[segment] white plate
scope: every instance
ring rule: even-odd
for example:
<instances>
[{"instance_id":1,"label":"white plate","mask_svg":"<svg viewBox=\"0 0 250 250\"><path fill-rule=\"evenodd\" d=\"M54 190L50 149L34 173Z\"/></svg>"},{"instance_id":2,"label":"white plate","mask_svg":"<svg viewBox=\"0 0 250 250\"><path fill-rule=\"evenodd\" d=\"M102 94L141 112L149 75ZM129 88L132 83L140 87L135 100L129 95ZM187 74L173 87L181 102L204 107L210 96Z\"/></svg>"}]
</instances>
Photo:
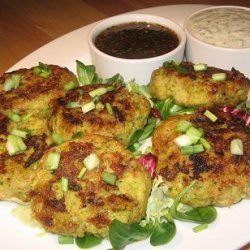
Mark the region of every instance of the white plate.
<instances>
[{"instance_id":1,"label":"white plate","mask_svg":"<svg viewBox=\"0 0 250 250\"><path fill-rule=\"evenodd\" d=\"M229 208L218 208L218 218L208 229L196 234L192 231L193 223L185 223L176 221L177 233L175 237L169 244L156 249L193 250L209 250L213 249L228 250L235 250L250 241L250 200L240 202L240 203ZM39 61L43 62L56 64L67 67L75 72L75 59L81 60L86 64L91 64L89 52L87 45L87 34L93 23L63 36L42 47L20 61L9 70L18 69L24 67L30 67L36 65ZM11 215L11 211L16 205L9 202L1 202L0 207L0 250L12 250L16 249L21 250L69 250L78 249L76 245L59 245L57 242L57 236L48 234L42 236L38 236L39 230L27 226L23 224ZM206 5L173 5L144 9L135 12L140 13L144 13L157 15L169 18L182 25L185 17L195 11L208 6ZM155 249L146 241L135 243L130 245L125 249ZM107 240L95 249L107 249L111 247Z\"/></svg>"}]
</instances>

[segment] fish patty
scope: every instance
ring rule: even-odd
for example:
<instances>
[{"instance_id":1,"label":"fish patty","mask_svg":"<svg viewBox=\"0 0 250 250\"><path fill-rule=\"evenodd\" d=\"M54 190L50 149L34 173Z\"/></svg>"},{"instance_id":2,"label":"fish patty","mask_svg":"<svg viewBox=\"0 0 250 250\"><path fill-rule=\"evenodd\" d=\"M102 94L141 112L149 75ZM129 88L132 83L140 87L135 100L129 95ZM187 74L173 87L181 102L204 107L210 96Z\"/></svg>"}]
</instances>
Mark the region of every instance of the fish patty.
<instances>
[{"instance_id":1,"label":"fish patty","mask_svg":"<svg viewBox=\"0 0 250 250\"><path fill-rule=\"evenodd\" d=\"M142 129L146 123L150 112L150 104L144 96L128 91L124 85L118 84L111 85L109 84L95 84L91 85L87 85L68 92L66 96L53 101L52 106L53 114L50 121L51 130L61 136L66 140L71 138L75 133L91 133L114 137L124 145L128 145L130 135L134 133L137 129ZM93 97L89 96L91 91L102 88L110 88L111 86L112 91L108 91L104 94L98 97L95 103L95 108L86 113L82 111L82 105L89 103L93 101ZM76 103L80 105L75 108L67 108L70 103ZM112 109L108 110L107 105Z\"/></svg>"},{"instance_id":2,"label":"fish patty","mask_svg":"<svg viewBox=\"0 0 250 250\"><path fill-rule=\"evenodd\" d=\"M128 150L124 149L120 143L111 138L98 135L86 135L82 139L78 139L66 142L58 146L49 149L43 156L38 165L37 176L31 196L31 207L33 216L47 231L58 234L66 235L70 235L82 237L85 233L89 233L103 236L107 236L109 226L115 218L125 223L140 221L145 215L148 197L151 189L151 180L148 173L144 168L133 156ZM96 154L100 162L99 166L91 170L87 170L82 178L78 176L83 167L83 160L92 153ZM58 168L52 171L47 169L47 160L48 156L51 152L60 154L60 160ZM104 172L109 172L116 176L117 180L115 184L109 184L104 181L103 177ZM68 181L68 191L62 192L61 179L65 177Z\"/></svg>"},{"instance_id":3,"label":"fish patty","mask_svg":"<svg viewBox=\"0 0 250 250\"><path fill-rule=\"evenodd\" d=\"M32 114L38 117L44 117L48 115L48 105L51 99L52 99L64 96L66 92L63 87L67 83L70 81L77 82L76 76L66 68L54 65L50 65L46 66L51 70L51 75L47 77L43 77L38 74L34 73L36 66L29 69L21 69L11 72L4 73L0 78L0 105L1 103L0 112L6 114L6 110L12 110L17 113L24 114ZM20 80L19 86L8 91L4 91L4 84L6 80L18 75L21 79Z\"/></svg>"},{"instance_id":4,"label":"fish patty","mask_svg":"<svg viewBox=\"0 0 250 250\"><path fill-rule=\"evenodd\" d=\"M43 153L52 143L47 120L51 113L49 110L49 103L51 99L60 97L65 95L64 84L70 81L77 81L75 75L67 69L54 65L47 65L51 71L51 75L47 77L42 77L34 72L35 68L27 69L23 69L3 74L0 78L0 200L11 200L19 202L27 202L30 200L29 193L35 175L36 163L41 157ZM9 155L6 146L8 136L14 130L27 132L28 136L23 141L27 148L26 150L15 155ZM5 92L4 87L6 80L10 79L14 76L20 76L20 85ZM12 116L17 116L14 120Z\"/></svg>"},{"instance_id":5,"label":"fish patty","mask_svg":"<svg viewBox=\"0 0 250 250\"><path fill-rule=\"evenodd\" d=\"M230 105L234 106L247 99L247 96L250 89L250 80L246 78L243 74L233 68L229 71L224 70L213 67L208 67L207 70L201 71L195 71L191 62L182 62L180 65L181 69L174 67L162 67L152 72L150 84L150 88L153 96L161 100L165 99L168 97L173 96L177 104L183 106L194 106L209 107L221 105ZM216 73L226 73L226 80L220 81L214 81L211 75Z\"/></svg>"},{"instance_id":6,"label":"fish patty","mask_svg":"<svg viewBox=\"0 0 250 250\"><path fill-rule=\"evenodd\" d=\"M183 197L182 202L195 207L202 207L210 205L221 206L228 206L238 202L244 198L250 198L250 135L249 130L241 120L238 120L227 113L225 113L219 109L211 111L219 118L214 122L208 119L201 110L191 115L174 116L163 122L156 130L153 136L153 154L158 157L157 174L162 176L169 188L168 192L171 197L175 197L187 186L194 180L197 181L190 192ZM180 148L175 144L174 139L183 134L175 130L181 120L192 122L194 127L204 129L204 136L208 141L212 149L197 154L187 155L182 154ZM241 139L244 146L244 155L233 155L230 150L230 142L234 139Z\"/></svg>"}]
</instances>

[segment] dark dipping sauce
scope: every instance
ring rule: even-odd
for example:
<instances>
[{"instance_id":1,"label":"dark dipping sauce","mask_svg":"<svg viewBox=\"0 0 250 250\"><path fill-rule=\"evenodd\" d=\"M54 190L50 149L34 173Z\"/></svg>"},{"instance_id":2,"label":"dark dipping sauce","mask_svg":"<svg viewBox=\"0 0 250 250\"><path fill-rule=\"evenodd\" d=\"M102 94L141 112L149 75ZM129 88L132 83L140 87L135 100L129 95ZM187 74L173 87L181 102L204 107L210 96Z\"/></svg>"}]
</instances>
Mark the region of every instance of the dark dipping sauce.
<instances>
[{"instance_id":1,"label":"dark dipping sauce","mask_svg":"<svg viewBox=\"0 0 250 250\"><path fill-rule=\"evenodd\" d=\"M178 46L179 42L178 36L175 32L168 28L157 24L142 22L132 22L119 25L113 26L105 30L98 35L95 40L95 44L98 49L107 54L115 57L127 59L138 59L149 58L159 56L169 52L173 50Z\"/></svg>"}]
</instances>

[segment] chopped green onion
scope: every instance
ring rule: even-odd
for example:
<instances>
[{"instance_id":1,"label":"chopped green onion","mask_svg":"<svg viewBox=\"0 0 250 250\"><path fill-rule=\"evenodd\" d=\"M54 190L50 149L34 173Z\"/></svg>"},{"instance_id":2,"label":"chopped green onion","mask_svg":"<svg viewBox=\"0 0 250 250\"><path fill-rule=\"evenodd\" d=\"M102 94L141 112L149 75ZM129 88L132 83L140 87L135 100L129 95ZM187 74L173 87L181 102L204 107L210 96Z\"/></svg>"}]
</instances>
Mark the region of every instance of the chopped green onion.
<instances>
[{"instance_id":1,"label":"chopped green onion","mask_svg":"<svg viewBox=\"0 0 250 250\"><path fill-rule=\"evenodd\" d=\"M107 92L106 88L102 87L95 89L89 92L89 94L91 97L100 96L106 93Z\"/></svg>"},{"instance_id":2,"label":"chopped green onion","mask_svg":"<svg viewBox=\"0 0 250 250\"><path fill-rule=\"evenodd\" d=\"M113 115L114 114L113 109L111 104L107 102L105 105L107 110L109 114Z\"/></svg>"},{"instance_id":3,"label":"chopped green onion","mask_svg":"<svg viewBox=\"0 0 250 250\"><path fill-rule=\"evenodd\" d=\"M96 109L100 110L104 109L104 105L100 102L97 102L96 105Z\"/></svg>"},{"instance_id":4,"label":"chopped green onion","mask_svg":"<svg viewBox=\"0 0 250 250\"><path fill-rule=\"evenodd\" d=\"M197 63L199 64L194 64L193 67L195 71L205 71L207 68L207 64L201 63Z\"/></svg>"},{"instance_id":5,"label":"chopped green onion","mask_svg":"<svg viewBox=\"0 0 250 250\"><path fill-rule=\"evenodd\" d=\"M26 138L28 134L28 132L26 131L15 129L14 128L11 132L11 134L22 138Z\"/></svg>"},{"instance_id":6,"label":"chopped green onion","mask_svg":"<svg viewBox=\"0 0 250 250\"><path fill-rule=\"evenodd\" d=\"M204 151L204 149L202 145L200 144L195 144L197 145L193 145L182 147L181 146L181 150L182 154L187 155L189 155L199 153Z\"/></svg>"},{"instance_id":7,"label":"chopped green onion","mask_svg":"<svg viewBox=\"0 0 250 250\"><path fill-rule=\"evenodd\" d=\"M73 108L82 107L82 105L81 105L77 102L70 102L66 104L65 107L70 109Z\"/></svg>"},{"instance_id":8,"label":"chopped green onion","mask_svg":"<svg viewBox=\"0 0 250 250\"><path fill-rule=\"evenodd\" d=\"M115 185L115 184L117 180L116 174L115 176L113 173L112 173L105 171L102 176L103 181L104 181L109 184L114 185Z\"/></svg>"},{"instance_id":9,"label":"chopped green onion","mask_svg":"<svg viewBox=\"0 0 250 250\"><path fill-rule=\"evenodd\" d=\"M82 131L78 131L76 132L72 135L71 139L75 139L80 138L83 136L83 132Z\"/></svg>"},{"instance_id":10,"label":"chopped green onion","mask_svg":"<svg viewBox=\"0 0 250 250\"><path fill-rule=\"evenodd\" d=\"M76 88L78 85L77 83L71 80L72 81L67 82L63 87L65 91L68 91Z\"/></svg>"},{"instance_id":11,"label":"chopped green onion","mask_svg":"<svg viewBox=\"0 0 250 250\"><path fill-rule=\"evenodd\" d=\"M87 168L85 167L83 167L77 176L78 179L82 179L85 174L87 170Z\"/></svg>"},{"instance_id":12,"label":"chopped green onion","mask_svg":"<svg viewBox=\"0 0 250 250\"><path fill-rule=\"evenodd\" d=\"M48 66L48 65L41 62L39 62L39 66L35 67L34 66L33 73L40 76L44 78L47 78L51 76L52 75L52 71Z\"/></svg>"},{"instance_id":13,"label":"chopped green onion","mask_svg":"<svg viewBox=\"0 0 250 250\"><path fill-rule=\"evenodd\" d=\"M203 130L198 129L194 127L190 127L186 132L185 134L189 137L192 143L193 144L197 143L200 138L202 137L204 132L203 131Z\"/></svg>"},{"instance_id":14,"label":"chopped green onion","mask_svg":"<svg viewBox=\"0 0 250 250\"><path fill-rule=\"evenodd\" d=\"M51 135L53 140L55 144L59 145L63 143L64 141L63 137L57 133L53 132L52 133Z\"/></svg>"},{"instance_id":15,"label":"chopped green onion","mask_svg":"<svg viewBox=\"0 0 250 250\"><path fill-rule=\"evenodd\" d=\"M176 131L181 132L186 132L191 126L192 128L192 123L188 121L182 120L182 122L181 120L176 128Z\"/></svg>"},{"instance_id":16,"label":"chopped green onion","mask_svg":"<svg viewBox=\"0 0 250 250\"><path fill-rule=\"evenodd\" d=\"M9 91L13 89L15 89L20 85L21 79L21 75L17 74L15 74L11 75L9 78L8 77L5 81L3 85L3 90L5 91Z\"/></svg>"},{"instance_id":17,"label":"chopped green onion","mask_svg":"<svg viewBox=\"0 0 250 250\"><path fill-rule=\"evenodd\" d=\"M15 135L8 135L6 145L7 150L9 155L14 155L24 152L27 148L22 139L22 138Z\"/></svg>"},{"instance_id":18,"label":"chopped green onion","mask_svg":"<svg viewBox=\"0 0 250 250\"><path fill-rule=\"evenodd\" d=\"M193 230L196 234L197 233L203 230L208 228L208 225L206 224L201 224L199 225L194 227Z\"/></svg>"},{"instance_id":19,"label":"chopped green onion","mask_svg":"<svg viewBox=\"0 0 250 250\"><path fill-rule=\"evenodd\" d=\"M46 165L48 170L56 170L59 166L60 158L60 154L55 152L49 152L48 155Z\"/></svg>"},{"instance_id":20,"label":"chopped green onion","mask_svg":"<svg viewBox=\"0 0 250 250\"><path fill-rule=\"evenodd\" d=\"M222 81L226 80L227 76L226 73L216 73L212 74L212 79L215 81Z\"/></svg>"},{"instance_id":21,"label":"chopped green onion","mask_svg":"<svg viewBox=\"0 0 250 250\"><path fill-rule=\"evenodd\" d=\"M218 119L213 113L208 110L207 109L204 113L204 115L208 118L213 122L214 122Z\"/></svg>"},{"instance_id":22,"label":"chopped green onion","mask_svg":"<svg viewBox=\"0 0 250 250\"><path fill-rule=\"evenodd\" d=\"M200 140L199 141L206 150L210 150L211 148L211 146L208 141L204 138L200 138Z\"/></svg>"},{"instance_id":23,"label":"chopped green onion","mask_svg":"<svg viewBox=\"0 0 250 250\"><path fill-rule=\"evenodd\" d=\"M188 146L192 144L192 142L189 136L188 136L184 134L182 135L181 135L176 138L175 138L174 142L178 145L177 146L181 147Z\"/></svg>"},{"instance_id":24,"label":"chopped green onion","mask_svg":"<svg viewBox=\"0 0 250 250\"><path fill-rule=\"evenodd\" d=\"M94 102L90 102L88 103L83 105L82 108L83 113L86 113L94 109L95 109L95 103Z\"/></svg>"},{"instance_id":25,"label":"chopped green onion","mask_svg":"<svg viewBox=\"0 0 250 250\"><path fill-rule=\"evenodd\" d=\"M107 88L106 86L106 91L109 92L114 90L115 89L114 86L108 86Z\"/></svg>"},{"instance_id":26,"label":"chopped green onion","mask_svg":"<svg viewBox=\"0 0 250 250\"><path fill-rule=\"evenodd\" d=\"M58 243L61 244L74 244L74 237L70 236L65 236L59 235L58 238Z\"/></svg>"},{"instance_id":27,"label":"chopped green onion","mask_svg":"<svg viewBox=\"0 0 250 250\"><path fill-rule=\"evenodd\" d=\"M21 121L21 116L17 113L13 112L15 111L9 110L7 112L7 117L11 120L15 122L17 122Z\"/></svg>"},{"instance_id":28,"label":"chopped green onion","mask_svg":"<svg viewBox=\"0 0 250 250\"><path fill-rule=\"evenodd\" d=\"M62 177L61 180L61 188L62 192L67 192L68 190L68 178Z\"/></svg>"},{"instance_id":29,"label":"chopped green onion","mask_svg":"<svg viewBox=\"0 0 250 250\"><path fill-rule=\"evenodd\" d=\"M93 170L95 168L99 167L100 163L100 160L96 153L92 153L86 157L83 161L83 162L85 166L88 170Z\"/></svg>"},{"instance_id":30,"label":"chopped green onion","mask_svg":"<svg viewBox=\"0 0 250 250\"><path fill-rule=\"evenodd\" d=\"M241 139L233 139L230 144L230 148L231 154L238 155L242 155L244 154L244 150L243 143Z\"/></svg>"}]
</instances>

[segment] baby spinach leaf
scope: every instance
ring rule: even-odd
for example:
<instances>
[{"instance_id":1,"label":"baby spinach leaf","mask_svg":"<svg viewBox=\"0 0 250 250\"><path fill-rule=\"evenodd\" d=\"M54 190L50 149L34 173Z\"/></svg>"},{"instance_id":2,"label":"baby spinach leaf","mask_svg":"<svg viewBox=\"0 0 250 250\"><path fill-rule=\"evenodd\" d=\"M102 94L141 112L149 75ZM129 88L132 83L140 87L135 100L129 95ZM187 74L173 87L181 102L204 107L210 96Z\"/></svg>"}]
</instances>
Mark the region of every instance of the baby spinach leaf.
<instances>
[{"instance_id":1,"label":"baby spinach leaf","mask_svg":"<svg viewBox=\"0 0 250 250\"><path fill-rule=\"evenodd\" d=\"M77 69L77 73L79 84L79 86L90 85L88 84L96 83L98 79L98 77L95 71L96 70L94 65L86 65L83 63L77 60L76 59Z\"/></svg>"},{"instance_id":2,"label":"baby spinach leaf","mask_svg":"<svg viewBox=\"0 0 250 250\"><path fill-rule=\"evenodd\" d=\"M114 220L110 226L109 231L109 239L113 248L113 250L119 250L123 249L129 244L133 242L142 240L147 238L151 235L153 227L149 224L147 226L143 227L136 223L129 224L123 223L117 220Z\"/></svg>"},{"instance_id":3,"label":"baby spinach leaf","mask_svg":"<svg viewBox=\"0 0 250 250\"><path fill-rule=\"evenodd\" d=\"M100 237L95 236L90 234L86 234L84 237L80 238L81 237L76 237L75 240L75 242L79 248L84 249L91 248L100 244L101 244L101 243L103 239Z\"/></svg>"},{"instance_id":4,"label":"baby spinach leaf","mask_svg":"<svg viewBox=\"0 0 250 250\"><path fill-rule=\"evenodd\" d=\"M193 113L196 109L195 107L183 107L176 104L173 97L169 97L164 100L155 100L154 104L154 108L155 108L160 111L161 116L164 120L168 118L170 116L180 114L189 114Z\"/></svg>"},{"instance_id":5,"label":"baby spinach leaf","mask_svg":"<svg viewBox=\"0 0 250 250\"><path fill-rule=\"evenodd\" d=\"M163 222L165 223L158 224L155 228L151 236L150 237L150 244L153 246L157 246L165 244L171 241L174 236L175 236L176 232L176 227L174 223L172 222Z\"/></svg>"},{"instance_id":6,"label":"baby spinach leaf","mask_svg":"<svg viewBox=\"0 0 250 250\"><path fill-rule=\"evenodd\" d=\"M208 224L213 222L216 218L217 217L217 213L215 208L211 206L206 206L208 207L204 207L194 208L184 213L183 213L176 211L175 218L182 221L187 221L199 223L204 224L204 223Z\"/></svg>"}]
</instances>

